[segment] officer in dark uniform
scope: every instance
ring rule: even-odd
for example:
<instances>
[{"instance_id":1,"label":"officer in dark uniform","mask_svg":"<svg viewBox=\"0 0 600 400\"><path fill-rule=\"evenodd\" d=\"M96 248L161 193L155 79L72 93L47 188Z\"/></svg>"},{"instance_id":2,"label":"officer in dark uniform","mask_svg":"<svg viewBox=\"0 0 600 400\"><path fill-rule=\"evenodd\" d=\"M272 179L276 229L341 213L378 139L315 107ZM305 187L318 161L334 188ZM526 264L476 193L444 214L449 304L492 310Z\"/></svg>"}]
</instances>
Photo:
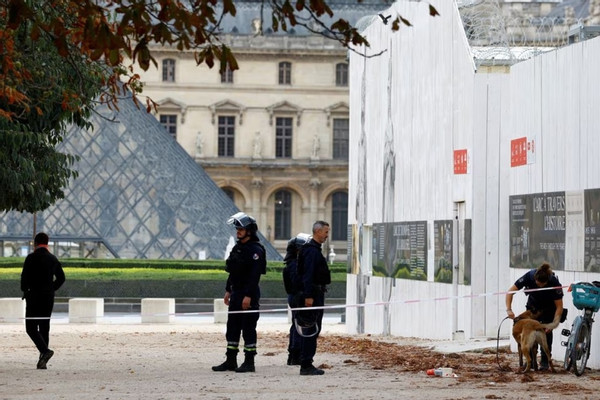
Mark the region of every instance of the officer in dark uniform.
<instances>
[{"instance_id":1,"label":"officer in dark uniform","mask_svg":"<svg viewBox=\"0 0 600 400\"><path fill-rule=\"evenodd\" d=\"M301 290L295 283L297 280L297 259L300 248L310 240L310 235L305 233L300 233L295 237L291 238L288 242L286 250L286 254L284 258L285 266L283 270L283 278L285 290L288 295L288 303L291 308L299 307L295 301L297 293ZM293 322L289 331L288 358L287 365L300 365L301 338ZM296 312L292 310L292 320L295 320ZM303 308L303 303L299 306Z\"/></svg>"},{"instance_id":2,"label":"officer in dark uniform","mask_svg":"<svg viewBox=\"0 0 600 400\"><path fill-rule=\"evenodd\" d=\"M304 298L304 307L315 307L324 306L324 301L326 289L326 285L331 284L331 276L327 261L322 252L321 245L327 240L330 228L328 223L323 221L317 221L313 224L312 233L312 239L301 248L298 258L298 279ZM316 331L314 334L302 335L302 342L300 375L323 375L324 371L313 366L313 358L316 353L317 341L320 332L323 315L323 309L318 309L310 312L314 316L314 320Z\"/></svg>"},{"instance_id":3,"label":"officer in dark uniform","mask_svg":"<svg viewBox=\"0 0 600 400\"><path fill-rule=\"evenodd\" d=\"M543 263L539 268L532 269L519 278L507 291L513 292L523 289L537 289L547 287L553 289L533 291L526 293L528 297L526 309L540 314L536 319L542 323L550 323L556 320L562 322L563 306L563 290L557 276L553 272L548 263ZM511 308L514 293L508 293L505 299L508 317L514 319L515 315ZM540 370L547 370L549 367L546 354L540 348L541 354ZM552 329L546 333L547 342L550 349L552 349L553 336ZM538 354L532 354L534 361Z\"/></svg>"},{"instance_id":4,"label":"officer in dark uniform","mask_svg":"<svg viewBox=\"0 0 600 400\"><path fill-rule=\"evenodd\" d=\"M37 369L47 369L47 363L54 354L52 350L48 348L49 342L50 320L54 303L55 291L59 289L65 281L65 275L61 264L55 256L48 251L49 236L45 233L41 232L34 237L34 251L27 256L24 262L20 283L23 297L26 301L26 318L25 325L27 333L36 346L40 354L37 365Z\"/></svg>"},{"instance_id":5,"label":"officer in dark uniform","mask_svg":"<svg viewBox=\"0 0 600 400\"><path fill-rule=\"evenodd\" d=\"M259 316L259 307L260 293L259 282L261 274L266 274L266 252L257 236L258 227L255 219L239 211L226 222L236 228L237 242L226 261L226 270L229 274L226 285L226 291L224 301L230 311L251 311L255 312L233 313L228 314L226 336L227 344L226 361L220 365L211 367L213 371L255 372L254 359L257 351L256 347L257 339L256 327ZM245 359L241 366L237 367L237 354L239 350L240 335L244 340L244 347Z\"/></svg>"}]
</instances>

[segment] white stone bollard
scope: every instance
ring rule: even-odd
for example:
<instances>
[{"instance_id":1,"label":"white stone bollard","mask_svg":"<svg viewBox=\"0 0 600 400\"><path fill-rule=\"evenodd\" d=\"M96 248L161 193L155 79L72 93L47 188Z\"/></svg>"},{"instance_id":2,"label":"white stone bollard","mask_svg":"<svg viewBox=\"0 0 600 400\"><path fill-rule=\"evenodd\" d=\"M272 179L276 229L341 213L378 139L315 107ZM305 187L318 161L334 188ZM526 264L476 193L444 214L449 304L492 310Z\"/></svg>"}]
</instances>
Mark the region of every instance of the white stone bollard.
<instances>
[{"instance_id":1,"label":"white stone bollard","mask_svg":"<svg viewBox=\"0 0 600 400\"><path fill-rule=\"evenodd\" d=\"M17 323L22 322L25 316L25 301L20 298L0 298L0 323Z\"/></svg>"},{"instance_id":2,"label":"white stone bollard","mask_svg":"<svg viewBox=\"0 0 600 400\"><path fill-rule=\"evenodd\" d=\"M228 310L228 306L224 304L223 298L219 298L221 299L214 299L214 306L213 311L214 319L214 323L226 323L227 321L228 313L227 315Z\"/></svg>"},{"instance_id":3,"label":"white stone bollard","mask_svg":"<svg viewBox=\"0 0 600 400\"><path fill-rule=\"evenodd\" d=\"M172 323L175 319L175 298L144 298L141 302L141 319L142 323Z\"/></svg>"},{"instance_id":4,"label":"white stone bollard","mask_svg":"<svg viewBox=\"0 0 600 400\"><path fill-rule=\"evenodd\" d=\"M104 317L104 298L73 298L69 300L68 305L69 323L98 323L99 320Z\"/></svg>"}]
</instances>

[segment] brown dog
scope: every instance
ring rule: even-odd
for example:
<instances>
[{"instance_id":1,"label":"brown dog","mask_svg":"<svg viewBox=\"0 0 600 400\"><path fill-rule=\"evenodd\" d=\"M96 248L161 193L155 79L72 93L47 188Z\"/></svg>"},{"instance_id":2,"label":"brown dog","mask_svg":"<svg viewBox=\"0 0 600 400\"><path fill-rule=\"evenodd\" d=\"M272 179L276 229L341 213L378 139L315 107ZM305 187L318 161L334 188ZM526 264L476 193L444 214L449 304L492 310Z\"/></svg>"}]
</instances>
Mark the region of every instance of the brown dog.
<instances>
[{"instance_id":1,"label":"brown dog","mask_svg":"<svg viewBox=\"0 0 600 400\"><path fill-rule=\"evenodd\" d=\"M519 363L519 372L525 373L530 371L532 366L532 349L535 350L534 357L537 352L537 345L539 344L546 355L548 359L549 366L552 372L555 372L552 362L549 348L546 337L546 329L555 329L559 323L559 318L548 324L543 324L533 318L538 316L528 310L514 318L514 323L512 333L518 345ZM523 354L526 360L525 368L523 370Z\"/></svg>"}]
</instances>

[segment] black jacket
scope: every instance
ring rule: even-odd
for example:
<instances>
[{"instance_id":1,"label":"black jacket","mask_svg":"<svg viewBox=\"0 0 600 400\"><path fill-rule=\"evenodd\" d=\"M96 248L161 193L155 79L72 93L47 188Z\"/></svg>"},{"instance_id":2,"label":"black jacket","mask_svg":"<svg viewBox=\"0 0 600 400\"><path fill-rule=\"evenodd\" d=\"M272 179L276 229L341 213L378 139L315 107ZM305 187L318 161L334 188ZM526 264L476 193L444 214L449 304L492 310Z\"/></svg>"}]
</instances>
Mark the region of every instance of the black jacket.
<instances>
[{"instance_id":1,"label":"black jacket","mask_svg":"<svg viewBox=\"0 0 600 400\"><path fill-rule=\"evenodd\" d=\"M554 273L548 280L546 287L554 289L534 291L526 293L528 297L526 307L528 310L541 311L542 315L538 318L541 322L546 323L552 322L556 309L555 300L559 300L563 298L563 291L561 287L562 286L558 278ZM515 286L519 289L539 289L535 282L535 275L536 269L531 269L515 282Z\"/></svg>"},{"instance_id":2,"label":"black jacket","mask_svg":"<svg viewBox=\"0 0 600 400\"><path fill-rule=\"evenodd\" d=\"M55 256L49 252L47 248L43 247L38 247L26 257L21 276L21 290L25 293L31 292L34 293L53 293L61 287L65 281L65 275L61 264Z\"/></svg>"},{"instance_id":3,"label":"black jacket","mask_svg":"<svg viewBox=\"0 0 600 400\"><path fill-rule=\"evenodd\" d=\"M251 240L245 243L238 241L231 251L226 263L226 270L229 274L226 285L226 291L241 297L249 296L254 300L260 299L260 292L259 285L260 275L266 273L266 252L263 246L257 241Z\"/></svg>"},{"instance_id":4,"label":"black jacket","mask_svg":"<svg viewBox=\"0 0 600 400\"><path fill-rule=\"evenodd\" d=\"M298 259L297 270L299 285L302 289L303 293L306 298L313 298L319 291L323 291L324 286L331 283L331 276L327 261L322 253L321 244L312 239L302 247L299 253Z\"/></svg>"}]
</instances>

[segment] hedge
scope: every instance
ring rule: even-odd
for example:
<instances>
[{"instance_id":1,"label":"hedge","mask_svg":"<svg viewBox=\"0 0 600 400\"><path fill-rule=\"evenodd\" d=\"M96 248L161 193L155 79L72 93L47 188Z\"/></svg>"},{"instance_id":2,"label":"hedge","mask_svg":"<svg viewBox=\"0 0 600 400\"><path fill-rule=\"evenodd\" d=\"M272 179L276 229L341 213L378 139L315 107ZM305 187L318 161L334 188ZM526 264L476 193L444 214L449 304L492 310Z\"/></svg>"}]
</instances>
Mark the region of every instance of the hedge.
<instances>
[{"instance_id":1,"label":"hedge","mask_svg":"<svg viewBox=\"0 0 600 400\"><path fill-rule=\"evenodd\" d=\"M157 260L135 259L96 259L74 258L64 258L60 260L64 267L91 268L145 268L168 269L214 270L225 270L225 260ZM7 267L22 267L24 261L23 257L0 258L0 268ZM347 269L346 263L337 262L330 265L330 269L332 273L345 273ZM281 271L284 266L284 262L274 261L269 261L266 268L270 271Z\"/></svg>"},{"instance_id":2,"label":"hedge","mask_svg":"<svg viewBox=\"0 0 600 400\"><path fill-rule=\"evenodd\" d=\"M180 281L160 281L154 280L120 281L67 280L64 285L56 292L56 296L71 298L76 297L125 298L143 298L147 297L162 298L222 298L225 290L225 280L217 281L213 280L205 281L196 280ZM262 298L287 298L282 282L272 281L265 281L260 284ZM0 291L2 297L21 297L20 284L19 280L0 280ZM345 298L346 288L346 282L334 282L329 286L327 297L334 298Z\"/></svg>"},{"instance_id":3,"label":"hedge","mask_svg":"<svg viewBox=\"0 0 600 400\"><path fill-rule=\"evenodd\" d=\"M224 292L225 278L217 280L213 279L163 280L148 279L120 280L67 279L65 285L57 292L57 296L64 297L96 297L109 298L116 297L133 298L156 297L185 298L221 298ZM213 270L224 270L225 265L223 260L204 260L200 261L184 260L142 260L120 259L85 259L65 258L60 260L64 267L85 268L145 268L168 269ZM261 284L262 298L284 298L287 296L281 280L263 280ZM11 279L0 279L0 292L3 297L21 297L19 280ZM346 288L346 281L333 281L329 288L328 298L345 298ZM0 268L22 268L24 258L20 257L16 258L0 258ZM329 266L332 272L345 276L346 270L346 263L335 263ZM281 273L284 262L268 262L269 273Z\"/></svg>"}]
</instances>

